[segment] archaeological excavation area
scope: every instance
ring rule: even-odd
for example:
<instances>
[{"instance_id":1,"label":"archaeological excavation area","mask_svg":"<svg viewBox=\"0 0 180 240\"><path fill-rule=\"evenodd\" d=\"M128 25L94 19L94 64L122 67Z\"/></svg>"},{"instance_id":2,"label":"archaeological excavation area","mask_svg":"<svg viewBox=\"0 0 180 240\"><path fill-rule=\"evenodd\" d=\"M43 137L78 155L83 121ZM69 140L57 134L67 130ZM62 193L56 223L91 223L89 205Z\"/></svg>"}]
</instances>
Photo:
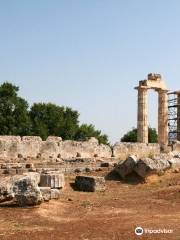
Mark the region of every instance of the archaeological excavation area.
<instances>
[{"instance_id":1,"label":"archaeological excavation area","mask_svg":"<svg viewBox=\"0 0 180 240\"><path fill-rule=\"evenodd\" d=\"M179 91L169 92L160 74L149 74L147 79L139 82L138 91L137 142L116 142L113 146L101 144L93 136L85 141L64 140L60 137L50 136L44 141L38 136L0 136L0 239L29 240L50 240L80 240L138 239L134 231L138 227L151 230L160 229L170 230L166 234L162 232L158 234L143 234L139 239L179 239L180 231L180 141L179 135L180 123L179 112L180 114ZM148 143L148 105L147 92L150 88L158 92L158 143Z\"/></svg>"}]
</instances>

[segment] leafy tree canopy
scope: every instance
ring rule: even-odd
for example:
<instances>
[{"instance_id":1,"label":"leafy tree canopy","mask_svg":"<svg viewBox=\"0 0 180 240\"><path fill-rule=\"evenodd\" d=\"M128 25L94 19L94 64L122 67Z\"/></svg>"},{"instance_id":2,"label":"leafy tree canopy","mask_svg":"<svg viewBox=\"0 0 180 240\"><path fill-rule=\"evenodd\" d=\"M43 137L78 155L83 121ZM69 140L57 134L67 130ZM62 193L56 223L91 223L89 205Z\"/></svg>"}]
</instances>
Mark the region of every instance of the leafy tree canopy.
<instances>
[{"instance_id":1,"label":"leafy tree canopy","mask_svg":"<svg viewBox=\"0 0 180 240\"><path fill-rule=\"evenodd\" d=\"M55 104L49 103L34 103L28 111L28 105L27 101L17 95L20 88L8 82L4 82L0 87L0 135L34 135L41 136L41 138L45 140L49 135L54 136L61 136L64 140L68 139L73 140L86 140L91 137L96 137L100 143L108 144L108 139L107 135L102 134L101 131L96 130L94 126L85 124L79 125L79 112L67 107L59 106Z\"/></svg>"},{"instance_id":2,"label":"leafy tree canopy","mask_svg":"<svg viewBox=\"0 0 180 240\"><path fill-rule=\"evenodd\" d=\"M129 131L121 138L121 142L137 142L137 128L133 128L133 129ZM157 141L158 136L157 133L156 129L154 128L149 127L148 130L148 139L149 143L156 143Z\"/></svg>"},{"instance_id":3,"label":"leafy tree canopy","mask_svg":"<svg viewBox=\"0 0 180 240\"><path fill-rule=\"evenodd\" d=\"M27 101L26 101L17 95L18 93L19 88L16 86L8 82L4 82L0 87L0 134L3 135L27 135L29 132L30 122L28 112L28 105Z\"/></svg>"},{"instance_id":4,"label":"leafy tree canopy","mask_svg":"<svg viewBox=\"0 0 180 240\"><path fill-rule=\"evenodd\" d=\"M76 140L80 140L82 141L86 140L91 137L94 137L98 139L100 143L107 144L108 144L108 139L107 135L103 134L101 134L101 131L95 130L95 128L92 124L88 125L87 124L83 124L78 128L75 138Z\"/></svg>"}]
</instances>

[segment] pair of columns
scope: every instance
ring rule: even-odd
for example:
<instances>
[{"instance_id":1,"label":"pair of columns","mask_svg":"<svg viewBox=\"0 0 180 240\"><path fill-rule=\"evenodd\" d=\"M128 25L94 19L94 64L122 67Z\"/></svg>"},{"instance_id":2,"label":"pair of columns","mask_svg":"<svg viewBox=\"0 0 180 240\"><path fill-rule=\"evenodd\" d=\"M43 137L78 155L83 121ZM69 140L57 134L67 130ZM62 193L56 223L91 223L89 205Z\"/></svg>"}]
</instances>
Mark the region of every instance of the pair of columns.
<instances>
[{"instance_id":1,"label":"pair of columns","mask_svg":"<svg viewBox=\"0 0 180 240\"><path fill-rule=\"evenodd\" d=\"M137 88L138 92L138 119L137 134L138 142L144 143L148 143L148 94L147 96L148 88L146 87L139 87ZM168 143L168 94L167 96L168 91L167 90L157 89L158 95L158 143L162 146L167 145Z\"/></svg>"}]
</instances>

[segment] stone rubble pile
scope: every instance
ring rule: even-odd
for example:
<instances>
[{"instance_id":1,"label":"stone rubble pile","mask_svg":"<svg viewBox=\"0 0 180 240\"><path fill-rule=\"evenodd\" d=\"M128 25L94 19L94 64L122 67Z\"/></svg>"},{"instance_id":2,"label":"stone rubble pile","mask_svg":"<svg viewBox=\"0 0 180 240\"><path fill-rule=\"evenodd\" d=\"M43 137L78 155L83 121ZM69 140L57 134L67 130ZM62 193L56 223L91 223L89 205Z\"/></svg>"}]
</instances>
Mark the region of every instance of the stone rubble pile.
<instances>
[{"instance_id":1,"label":"stone rubble pile","mask_svg":"<svg viewBox=\"0 0 180 240\"><path fill-rule=\"evenodd\" d=\"M101 191L105 191L105 181L104 177L90 176L86 176L80 175L82 176L76 176L75 182L75 186L79 191L90 192Z\"/></svg>"},{"instance_id":2,"label":"stone rubble pile","mask_svg":"<svg viewBox=\"0 0 180 240\"><path fill-rule=\"evenodd\" d=\"M40 205L43 201L48 201L51 199L58 199L60 196L60 191L59 189L63 188L65 184L64 180L64 176L61 172L61 174L52 172L47 174L48 181L44 181L44 176L42 181L42 176L38 173L33 172L29 172L22 175L7 176L3 177L0 178L0 206L1 204L10 205L16 205L21 207L26 206ZM48 187L47 182L49 183Z\"/></svg>"},{"instance_id":3,"label":"stone rubble pile","mask_svg":"<svg viewBox=\"0 0 180 240\"><path fill-rule=\"evenodd\" d=\"M151 175L156 174L160 174L171 168L179 168L180 170L180 155L160 154L160 155L155 157L149 158L143 158L137 159L137 157L132 155L128 157L125 161L120 161L115 168L114 171L118 173L122 179L124 179L128 177L128 175L134 172L143 179L144 179Z\"/></svg>"}]
</instances>

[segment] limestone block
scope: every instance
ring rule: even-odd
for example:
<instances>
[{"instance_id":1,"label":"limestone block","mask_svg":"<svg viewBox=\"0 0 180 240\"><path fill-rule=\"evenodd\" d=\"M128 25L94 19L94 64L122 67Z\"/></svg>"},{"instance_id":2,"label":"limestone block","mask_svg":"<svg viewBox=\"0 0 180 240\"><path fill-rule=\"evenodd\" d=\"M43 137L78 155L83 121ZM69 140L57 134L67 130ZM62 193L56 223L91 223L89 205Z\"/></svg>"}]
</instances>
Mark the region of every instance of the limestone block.
<instances>
[{"instance_id":1,"label":"limestone block","mask_svg":"<svg viewBox=\"0 0 180 240\"><path fill-rule=\"evenodd\" d=\"M59 199L60 197L60 191L57 189L51 189L51 199Z\"/></svg>"},{"instance_id":2,"label":"limestone block","mask_svg":"<svg viewBox=\"0 0 180 240\"><path fill-rule=\"evenodd\" d=\"M133 172L134 169L138 161L136 156L129 156L125 161L121 162L116 166L114 170L124 179L126 176L132 172Z\"/></svg>"},{"instance_id":3,"label":"limestone block","mask_svg":"<svg viewBox=\"0 0 180 240\"><path fill-rule=\"evenodd\" d=\"M28 170L24 168L19 168L21 169L16 169L16 174L21 175L28 172Z\"/></svg>"},{"instance_id":4,"label":"limestone block","mask_svg":"<svg viewBox=\"0 0 180 240\"><path fill-rule=\"evenodd\" d=\"M41 145L42 143L42 139L40 137L36 136L24 136L23 138L22 136L21 148L19 154L20 154L24 157L26 158L28 157L32 158L36 158L40 150Z\"/></svg>"},{"instance_id":5,"label":"limestone block","mask_svg":"<svg viewBox=\"0 0 180 240\"><path fill-rule=\"evenodd\" d=\"M59 189L64 187L65 186L65 182L64 175L63 173L59 173L54 171L55 172L50 172L42 174L41 173L40 180L40 186L43 187L57 188Z\"/></svg>"},{"instance_id":6,"label":"limestone block","mask_svg":"<svg viewBox=\"0 0 180 240\"><path fill-rule=\"evenodd\" d=\"M91 140L82 142L72 141L68 140L63 142L62 143L59 147L60 147L59 153L60 151L61 158L73 158L77 157L88 158L95 157L96 154L99 157L111 157L112 154L111 149L110 147L102 144L99 145L97 141L93 140L92 142Z\"/></svg>"},{"instance_id":7,"label":"limestone block","mask_svg":"<svg viewBox=\"0 0 180 240\"><path fill-rule=\"evenodd\" d=\"M86 149L85 144L82 142L73 141L69 140L65 140L67 141L63 141L61 145L59 146L60 150L59 151L61 155L61 158L74 158L78 156L79 157L89 157L89 153L88 155L85 151L84 153L84 149Z\"/></svg>"},{"instance_id":8,"label":"limestone block","mask_svg":"<svg viewBox=\"0 0 180 240\"><path fill-rule=\"evenodd\" d=\"M18 156L18 152L20 148L21 138L18 136L0 136L0 158L5 159L9 159L14 158L15 160Z\"/></svg>"},{"instance_id":9,"label":"limestone block","mask_svg":"<svg viewBox=\"0 0 180 240\"><path fill-rule=\"evenodd\" d=\"M97 157L104 158L108 158L112 157L112 151L110 147L110 146L102 144L99 144L101 145L97 145L99 146L95 148L95 152L94 156L96 155Z\"/></svg>"},{"instance_id":10,"label":"limestone block","mask_svg":"<svg viewBox=\"0 0 180 240\"><path fill-rule=\"evenodd\" d=\"M24 176L28 176L31 180L32 178L32 182L33 180L36 184L37 186L40 182L40 174L37 172L28 172L23 174Z\"/></svg>"},{"instance_id":11,"label":"limestone block","mask_svg":"<svg viewBox=\"0 0 180 240\"><path fill-rule=\"evenodd\" d=\"M7 141L13 141L20 142L21 141L21 137L19 136L3 135L0 135L0 140Z\"/></svg>"},{"instance_id":12,"label":"limestone block","mask_svg":"<svg viewBox=\"0 0 180 240\"><path fill-rule=\"evenodd\" d=\"M159 159L143 158L145 159L140 159L134 169L134 170L140 177L145 178L150 175L154 174L158 174L158 172L163 171L164 171L170 168L170 164L169 164L168 160L163 159Z\"/></svg>"},{"instance_id":13,"label":"limestone block","mask_svg":"<svg viewBox=\"0 0 180 240\"><path fill-rule=\"evenodd\" d=\"M48 160L50 158L55 160L56 159L58 154L59 154L59 147L57 143L58 142L44 141L43 141L40 148L39 153L41 154L41 158L44 159Z\"/></svg>"},{"instance_id":14,"label":"limestone block","mask_svg":"<svg viewBox=\"0 0 180 240\"><path fill-rule=\"evenodd\" d=\"M78 190L87 192L104 191L105 189L105 179L103 177L89 176L76 176L75 182L75 186L76 186Z\"/></svg>"},{"instance_id":15,"label":"limestone block","mask_svg":"<svg viewBox=\"0 0 180 240\"><path fill-rule=\"evenodd\" d=\"M95 137L91 137L88 141L89 143L93 143L97 145L99 144L98 138L97 140Z\"/></svg>"},{"instance_id":16,"label":"limestone block","mask_svg":"<svg viewBox=\"0 0 180 240\"><path fill-rule=\"evenodd\" d=\"M49 201L51 198L51 188L49 187L39 187L44 201Z\"/></svg>"},{"instance_id":17,"label":"limestone block","mask_svg":"<svg viewBox=\"0 0 180 240\"><path fill-rule=\"evenodd\" d=\"M47 136L49 137L45 140L48 141L53 142L57 142L57 143L62 141L62 138L61 137L53 136Z\"/></svg>"},{"instance_id":18,"label":"limestone block","mask_svg":"<svg viewBox=\"0 0 180 240\"><path fill-rule=\"evenodd\" d=\"M14 199L13 185L13 181L11 177L7 176L9 177L6 177L4 176L0 178L0 203L7 202L5 201L10 201Z\"/></svg>"},{"instance_id":19,"label":"limestone block","mask_svg":"<svg viewBox=\"0 0 180 240\"><path fill-rule=\"evenodd\" d=\"M16 204L19 206L37 205L39 205L41 202L42 204L43 198L41 192L37 184L37 183L36 179L35 179L30 176L23 176L18 180L13 183L13 190Z\"/></svg>"},{"instance_id":20,"label":"limestone block","mask_svg":"<svg viewBox=\"0 0 180 240\"><path fill-rule=\"evenodd\" d=\"M22 141L30 141L39 142L40 141L41 143L42 140L40 136L23 136L22 139Z\"/></svg>"},{"instance_id":21,"label":"limestone block","mask_svg":"<svg viewBox=\"0 0 180 240\"><path fill-rule=\"evenodd\" d=\"M180 168L180 158L173 158L169 160L170 166L173 168Z\"/></svg>"},{"instance_id":22,"label":"limestone block","mask_svg":"<svg viewBox=\"0 0 180 240\"><path fill-rule=\"evenodd\" d=\"M118 159L124 160L130 155L136 155L137 157L138 158L147 157L160 154L160 145L158 144L151 144L139 143L135 143L117 142L113 147L113 156L116 158L120 158Z\"/></svg>"}]
</instances>

